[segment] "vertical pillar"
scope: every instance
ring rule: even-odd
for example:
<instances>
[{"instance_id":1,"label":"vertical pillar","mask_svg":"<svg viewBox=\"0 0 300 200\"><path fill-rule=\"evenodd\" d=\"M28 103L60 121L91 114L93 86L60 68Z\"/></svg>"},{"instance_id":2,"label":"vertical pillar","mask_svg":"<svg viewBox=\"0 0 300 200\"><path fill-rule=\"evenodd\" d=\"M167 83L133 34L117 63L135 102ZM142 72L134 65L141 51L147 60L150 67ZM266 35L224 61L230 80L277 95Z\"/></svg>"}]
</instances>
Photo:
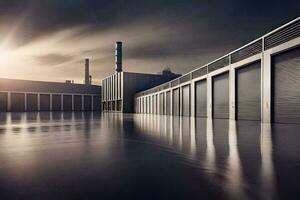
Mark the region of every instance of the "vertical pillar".
<instances>
[{"instance_id":1,"label":"vertical pillar","mask_svg":"<svg viewBox=\"0 0 300 200\"><path fill-rule=\"evenodd\" d=\"M82 101L82 111L84 111L84 95L81 95Z\"/></svg>"},{"instance_id":2,"label":"vertical pillar","mask_svg":"<svg viewBox=\"0 0 300 200\"><path fill-rule=\"evenodd\" d=\"M64 109L63 100L63 94L61 94L61 111L65 110Z\"/></svg>"},{"instance_id":3,"label":"vertical pillar","mask_svg":"<svg viewBox=\"0 0 300 200\"><path fill-rule=\"evenodd\" d=\"M94 111L94 104L93 106L94 102L93 97L95 96L91 95L91 111ZM114 106L116 106L115 104Z\"/></svg>"},{"instance_id":4,"label":"vertical pillar","mask_svg":"<svg viewBox=\"0 0 300 200\"><path fill-rule=\"evenodd\" d=\"M182 91L183 91L181 85L179 88L179 116L182 116L183 112L183 104Z\"/></svg>"},{"instance_id":5,"label":"vertical pillar","mask_svg":"<svg viewBox=\"0 0 300 200\"><path fill-rule=\"evenodd\" d=\"M11 92L8 92L7 101L7 111L10 112L11 110Z\"/></svg>"},{"instance_id":6,"label":"vertical pillar","mask_svg":"<svg viewBox=\"0 0 300 200\"><path fill-rule=\"evenodd\" d=\"M235 69L230 67L229 74L229 105L230 103L229 107L229 111L230 115L229 118L233 120L235 120L235 93L236 95L235 88L236 88L235 83Z\"/></svg>"},{"instance_id":7,"label":"vertical pillar","mask_svg":"<svg viewBox=\"0 0 300 200\"><path fill-rule=\"evenodd\" d=\"M74 111L74 94L72 94L72 111Z\"/></svg>"},{"instance_id":8,"label":"vertical pillar","mask_svg":"<svg viewBox=\"0 0 300 200\"><path fill-rule=\"evenodd\" d=\"M196 114L195 109L196 105L195 107L195 81L191 81L190 88L190 113L191 117L195 117Z\"/></svg>"},{"instance_id":9,"label":"vertical pillar","mask_svg":"<svg viewBox=\"0 0 300 200\"><path fill-rule=\"evenodd\" d=\"M170 90L170 97L171 95L170 99L171 97L170 102L170 114L172 117L173 113L173 89Z\"/></svg>"},{"instance_id":10,"label":"vertical pillar","mask_svg":"<svg viewBox=\"0 0 300 200\"><path fill-rule=\"evenodd\" d=\"M167 108L166 110L167 106L167 98L166 91L163 92L164 98L164 115L167 115Z\"/></svg>"},{"instance_id":11,"label":"vertical pillar","mask_svg":"<svg viewBox=\"0 0 300 200\"><path fill-rule=\"evenodd\" d=\"M207 77L207 114L208 118L212 119L211 118L213 117L212 110L213 97L212 90L212 78L209 74Z\"/></svg>"},{"instance_id":12,"label":"vertical pillar","mask_svg":"<svg viewBox=\"0 0 300 200\"><path fill-rule=\"evenodd\" d=\"M50 111L54 110L53 109L53 105L52 107L53 103L53 94L50 94Z\"/></svg>"},{"instance_id":13,"label":"vertical pillar","mask_svg":"<svg viewBox=\"0 0 300 200\"><path fill-rule=\"evenodd\" d=\"M37 101L38 107L38 111L40 111L40 93L37 93Z\"/></svg>"},{"instance_id":14,"label":"vertical pillar","mask_svg":"<svg viewBox=\"0 0 300 200\"><path fill-rule=\"evenodd\" d=\"M24 111L27 112L27 93L24 93Z\"/></svg>"},{"instance_id":15,"label":"vertical pillar","mask_svg":"<svg viewBox=\"0 0 300 200\"><path fill-rule=\"evenodd\" d=\"M271 121L271 55L268 53L264 52L262 55L262 67L261 65L262 72L261 70L262 78L262 112L261 114L263 123L270 123Z\"/></svg>"}]
</instances>

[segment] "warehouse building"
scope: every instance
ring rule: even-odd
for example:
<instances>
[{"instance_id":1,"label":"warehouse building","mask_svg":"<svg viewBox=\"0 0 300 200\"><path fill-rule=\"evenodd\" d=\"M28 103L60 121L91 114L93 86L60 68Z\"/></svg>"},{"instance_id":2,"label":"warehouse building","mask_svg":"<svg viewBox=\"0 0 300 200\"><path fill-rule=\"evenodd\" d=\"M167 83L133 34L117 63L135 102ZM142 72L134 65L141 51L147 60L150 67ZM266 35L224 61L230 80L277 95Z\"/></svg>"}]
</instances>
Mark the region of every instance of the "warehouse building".
<instances>
[{"instance_id":1,"label":"warehouse building","mask_svg":"<svg viewBox=\"0 0 300 200\"><path fill-rule=\"evenodd\" d=\"M109 76L102 80L102 103L103 111L120 112L130 113L134 112L134 96L136 93L155 86L164 83L180 76L180 75L172 73L171 71L165 70L160 74L147 74L127 72L122 72L122 42L116 42L115 55L115 74Z\"/></svg>"},{"instance_id":2,"label":"warehouse building","mask_svg":"<svg viewBox=\"0 0 300 200\"><path fill-rule=\"evenodd\" d=\"M50 111L101 111L101 86L91 85L91 77L89 74L89 60L86 58L85 65L85 84L74 84L73 81L66 81L66 83L20 80L0 78L0 112L9 112Z\"/></svg>"},{"instance_id":3,"label":"warehouse building","mask_svg":"<svg viewBox=\"0 0 300 200\"><path fill-rule=\"evenodd\" d=\"M253 41L246 45L218 59L188 73L176 79L148 90L143 91L135 95L135 111L138 113L146 113L166 115L176 115L215 118L243 120L260 120L264 122L289 123L300 123L300 17Z\"/></svg>"}]
</instances>

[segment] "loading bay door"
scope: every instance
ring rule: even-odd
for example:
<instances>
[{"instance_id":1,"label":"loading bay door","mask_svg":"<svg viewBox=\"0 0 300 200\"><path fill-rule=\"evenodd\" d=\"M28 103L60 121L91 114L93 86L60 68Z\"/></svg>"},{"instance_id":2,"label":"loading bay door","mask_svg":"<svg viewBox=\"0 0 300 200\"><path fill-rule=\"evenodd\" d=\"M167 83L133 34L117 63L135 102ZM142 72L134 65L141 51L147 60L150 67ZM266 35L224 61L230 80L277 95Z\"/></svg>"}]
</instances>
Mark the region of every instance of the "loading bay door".
<instances>
[{"instance_id":1,"label":"loading bay door","mask_svg":"<svg viewBox=\"0 0 300 200\"><path fill-rule=\"evenodd\" d=\"M183 100L182 104L183 108L182 106L182 115L185 116L190 116L190 85L186 85L188 86L184 86L182 89L182 102Z\"/></svg>"},{"instance_id":2,"label":"loading bay door","mask_svg":"<svg viewBox=\"0 0 300 200\"><path fill-rule=\"evenodd\" d=\"M300 47L296 47L298 48L273 56L272 59L272 121L279 123L300 123Z\"/></svg>"},{"instance_id":3,"label":"loading bay door","mask_svg":"<svg viewBox=\"0 0 300 200\"><path fill-rule=\"evenodd\" d=\"M212 80L213 82L213 118L226 119L230 118L229 117L229 74L228 72L220 75L215 76Z\"/></svg>"},{"instance_id":4,"label":"loading bay door","mask_svg":"<svg viewBox=\"0 0 300 200\"><path fill-rule=\"evenodd\" d=\"M173 105L172 103L173 107L172 105L173 109L173 115L177 116L180 115L180 99L179 88L175 89L173 91L173 98L172 96L173 100Z\"/></svg>"},{"instance_id":5,"label":"loading bay door","mask_svg":"<svg viewBox=\"0 0 300 200\"><path fill-rule=\"evenodd\" d=\"M241 120L239 119L246 120L261 120L261 62L256 62L240 68L236 70L236 119Z\"/></svg>"},{"instance_id":6,"label":"loading bay door","mask_svg":"<svg viewBox=\"0 0 300 200\"><path fill-rule=\"evenodd\" d=\"M207 84L206 80L207 79L196 82L195 90L196 112L196 117L207 117Z\"/></svg>"}]
</instances>

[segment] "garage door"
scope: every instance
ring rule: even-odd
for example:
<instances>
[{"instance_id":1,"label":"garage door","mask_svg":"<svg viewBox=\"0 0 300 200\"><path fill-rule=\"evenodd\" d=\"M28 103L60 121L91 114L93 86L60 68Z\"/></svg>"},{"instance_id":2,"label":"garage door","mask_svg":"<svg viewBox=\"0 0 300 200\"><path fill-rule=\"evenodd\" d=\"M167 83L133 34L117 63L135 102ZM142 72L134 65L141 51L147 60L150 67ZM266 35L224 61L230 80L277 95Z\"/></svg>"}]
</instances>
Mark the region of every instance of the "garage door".
<instances>
[{"instance_id":1,"label":"garage door","mask_svg":"<svg viewBox=\"0 0 300 200\"><path fill-rule=\"evenodd\" d=\"M91 105L91 96L86 96L85 94L84 99L84 111L91 111L92 106Z\"/></svg>"},{"instance_id":2,"label":"garage door","mask_svg":"<svg viewBox=\"0 0 300 200\"><path fill-rule=\"evenodd\" d=\"M180 113L180 101L179 96L180 98L179 94L180 96L179 91L179 89L174 89L173 92L173 105L172 103L173 107L172 105L173 109L173 115L178 116Z\"/></svg>"},{"instance_id":3,"label":"garage door","mask_svg":"<svg viewBox=\"0 0 300 200\"><path fill-rule=\"evenodd\" d=\"M171 106L170 108L171 104L171 97L170 92L169 90L166 94L166 114L169 115L171 114L170 109L171 111Z\"/></svg>"},{"instance_id":4,"label":"garage door","mask_svg":"<svg viewBox=\"0 0 300 200\"><path fill-rule=\"evenodd\" d=\"M300 123L300 47L277 55L272 57L272 116L273 122L284 123Z\"/></svg>"},{"instance_id":5,"label":"garage door","mask_svg":"<svg viewBox=\"0 0 300 200\"><path fill-rule=\"evenodd\" d=\"M61 111L61 95L59 94L53 94L52 97L52 111Z\"/></svg>"},{"instance_id":6,"label":"garage door","mask_svg":"<svg viewBox=\"0 0 300 200\"><path fill-rule=\"evenodd\" d=\"M196 82L195 97L196 95L196 117L207 117L207 84L206 79L198 82Z\"/></svg>"},{"instance_id":7,"label":"garage door","mask_svg":"<svg viewBox=\"0 0 300 200\"><path fill-rule=\"evenodd\" d=\"M159 94L160 98L159 109L159 113L160 115L164 115L164 94L162 93Z\"/></svg>"},{"instance_id":8,"label":"garage door","mask_svg":"<svg viewBox=\"0 0 300 200\"><path fill-rule=\"evenodd\" d=\"M25 94L21 93L11 93L11 111L17 112L21 112L25 111Z\"/></svg>"},{"instance_id":9,"label":"garage door","mask_svg":"<svg viewBox=\"0 0 300 200\"><path fill-rule=\"evenodd\" d=\"M236 119L253 120L261 120L261 62L256 62L241 68L237 69L236 74Z\"/></svg>"},{"instance_id":10,"label":"garage door","mask_svg":"<svg viewBox=\"0 0 300 200\"><path fill-rule=\"evenodd\" d=\"M27 111L37 111L38 109L38 99L37 94L27 94L26 97L26 101Z\"/></svg>"},{"instance_id":11,"label":"garage door","mask_svg":"<svg viewBox=\"0 0 300 200\"><path fill-rule=\"evenodd\" d=\"M8 93L0 92L0 112L5 112L7 111L8 99Z\"/></svg>"},{"instance_id":12,"label":"garage door","mask_svg":"<svg viewBox=\"0 0 300 200\"><path fill-rule=\"evenodd\" d=\"M49 111L50 109L50 95L48 94L40 94L40 111Z\"/></svg>"},{"instance_id":13,"label":"garage door","mask_svg":"<svg viewBox=\"0 0 300 200\"><path fill-rule=\"evenodd\" d=\"M72 96L70 95L63 95L63 110L66 111L72 111Z\"/></svg>"},{"instance_id":14,"label":"garage door","mask_svg":"<svg viewBox=\"0 0 300 200\"><path fill-rule=\"evenodd\" d=\"M213 78L213 116L214 118L227 119L229 118L229 74L227 73L223 73L225 74L218 75L214 77Z\"/></svg>"},{"instance_id":15,"label":"garage door","mask_svg":"<svg viewBox=\"0 0 300 200\"><path fill-rule=\"evenodd\" d=\"M182 104L183 108L182 106L182 115L185 116L190 116L190 87L188 84L186 87L185 85L182 89L182 102L183 100Z\"/></svg>"}]
</instances>

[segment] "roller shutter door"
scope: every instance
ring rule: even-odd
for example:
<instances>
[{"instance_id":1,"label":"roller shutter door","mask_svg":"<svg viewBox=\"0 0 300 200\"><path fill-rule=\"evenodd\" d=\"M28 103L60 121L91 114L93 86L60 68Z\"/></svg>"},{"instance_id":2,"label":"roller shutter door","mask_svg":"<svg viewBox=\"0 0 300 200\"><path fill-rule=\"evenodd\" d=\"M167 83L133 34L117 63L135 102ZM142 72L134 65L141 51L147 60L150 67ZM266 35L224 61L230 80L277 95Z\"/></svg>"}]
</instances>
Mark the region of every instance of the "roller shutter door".
<instances>
[{"instance_id":1,"label":"roller shutter door","mask_svg":"<svg viewBox=\"0 0 300 200\"><path fill-rule=\"evenodd\" d=\"M171 95L169 90L166 94L166 115L170 115L171 114L170 109L171 111Z\"/></svg>"},{"instance_id":2,"label":"roller shutter door","mask_svg":"<svg viewBox=\"0 0 300 200\"><path fill-rule=\"evenodd\" d=\"M11 111L16 112L21 112L25 111L25 94L21 93L12 93L11 96Z\"/></svg>"},{"instance_id":3,"label":"roller shutter door","mask_svg":"<svg viewBox=\"0 0 300 200\"><path fill-rule=\"evenodd\" d=\"M182 104L183 108L182 106L182 115L185 116L190 116L190 87L188 84L186 87L185 85L182 89L182 102L183 100Z\"/></svg>"},{"instance_id":4,"label":"roller shutter door","mask_svg":"<svg viewBox=\"0 0 300 200\"><path fill-rule=\"evenodd\" d=\"M96 111L100 111L101 110L100 101L100 97L98 96L93 96L93 110Z\"/></svg>"},{"instance_id":5,"label":"roller shutter door","mask_svg":"<svg viewBox=\"0 0 300 200\"><path fill-rule=\"evenodd\" d=\"M277 55L272 57L272 118L273 122L284 123L300 123L300 47Z\"/></svg>"},{"instance_id":6,"label":"roller shutter door","mask_svg":"<svg viewBox=\"0 0 300 200\"><path fill-rule=\"evenodd\" d=\"M70 95L63 95L63 110L66 111L72 111L72 96Z\"/></svg>"},{"instance_id":7,"label":"roller shutter door","mask_svg":"<svg viewBox=\"0 0 300 200\"><path fill-rule=\"evenodd\" d=\"M260 61L255 63L251 64L241 68L237 69L236 74L236 117L239 121L240 119L247 120L261 120L261 65Z\"/></svg>"},{"instance_id":8,"label":"roller shutter door","mask_svg":"<svg viewBox=\"0 0 300 200\"><path fill-rule=\"evenodd\" d=\"M159 108L160 106L159 110L159 114L161 115L164 115L164 94L162 93L159 94L160 98Z\"/></svg>"},{"instance_id":9,"label":"roller shutter door","mask_svg":"<svg viewBox=\"0 0 300 200\"><path fill-rule=\"evenodd\" d=\"M84 111L91 111L91 107L92 109L91 104L91 96L84 96Z\"/></svg>"},{"instance_id":10,"label":"roller shutter door","mask_svg":"<svg viewBox=\"0 0 300 200\"><path fill-rule=\"evenodd\" d=\"M37 94L27 94L26 97L26 101L27 111L37 111L38 109L38 105Z\"/></svg>"},{"instance_id":11,"label":"roller shutter door","mask_svg":"<svg viewBox=\"0 0 300 200\"><path fill-rule=\"evenodd\" d=\"M53 94L55 95L52 95L52 111L61 111L61 95L57 94Z\"/></svg>"},{"instance_id":12,"label":"roller shutter door","mask_svg":"<svg viewBox=\"0 0 300 200\"><path fill-rule=\"evenodd\" d=\"M40 94L40 111L50 111L50 95L48 94Z\"/></svg>"},{"instance_id":13,"label":"roller shutter door","mask_svg":"<svg viewBox=\"0 0 300 200\"><path fill-rule=\"evenodd\" d=\"M0 95L0 112L5 112L7 111L8 101L8 93L1 92Z\"/></svg>"},{"instance_id":14,"label":"roller shutter door","mask_svg":"<svg viewBox=\"0 0 300 200\"><path fill-rule=\"evenodd\" d=\"M206 79L204 80L202 80L196 83L195 95L196 97L196 117L207 117L207 83Z\"/></svg>"},{"instance_id":15,"label":"roller shutter door","mask_svg":"<svg viewBox=\"0 0 300 200\"><path fill-rule=\"evenodd\" d=\"M173 92L173 105L172 103L173 107L172 105L173 109L172 107L173 111L173 115L177 116L180 115L180 101L179 97L180 99L179 89L177 88L178 89L174 89Z\"/></svg>"},{"instance_id":16,"label":"roller shutter door","mask_svg":"<svg viewBox=\"0 0 300 200\"><path fill-rule=\"evenodd\" d=\"M218 75L214 77L213 78L213 116L214 118L227 119L229 118L229 74L227 73L223 73L225 74Z\"/></svg>"}]
</instances>

